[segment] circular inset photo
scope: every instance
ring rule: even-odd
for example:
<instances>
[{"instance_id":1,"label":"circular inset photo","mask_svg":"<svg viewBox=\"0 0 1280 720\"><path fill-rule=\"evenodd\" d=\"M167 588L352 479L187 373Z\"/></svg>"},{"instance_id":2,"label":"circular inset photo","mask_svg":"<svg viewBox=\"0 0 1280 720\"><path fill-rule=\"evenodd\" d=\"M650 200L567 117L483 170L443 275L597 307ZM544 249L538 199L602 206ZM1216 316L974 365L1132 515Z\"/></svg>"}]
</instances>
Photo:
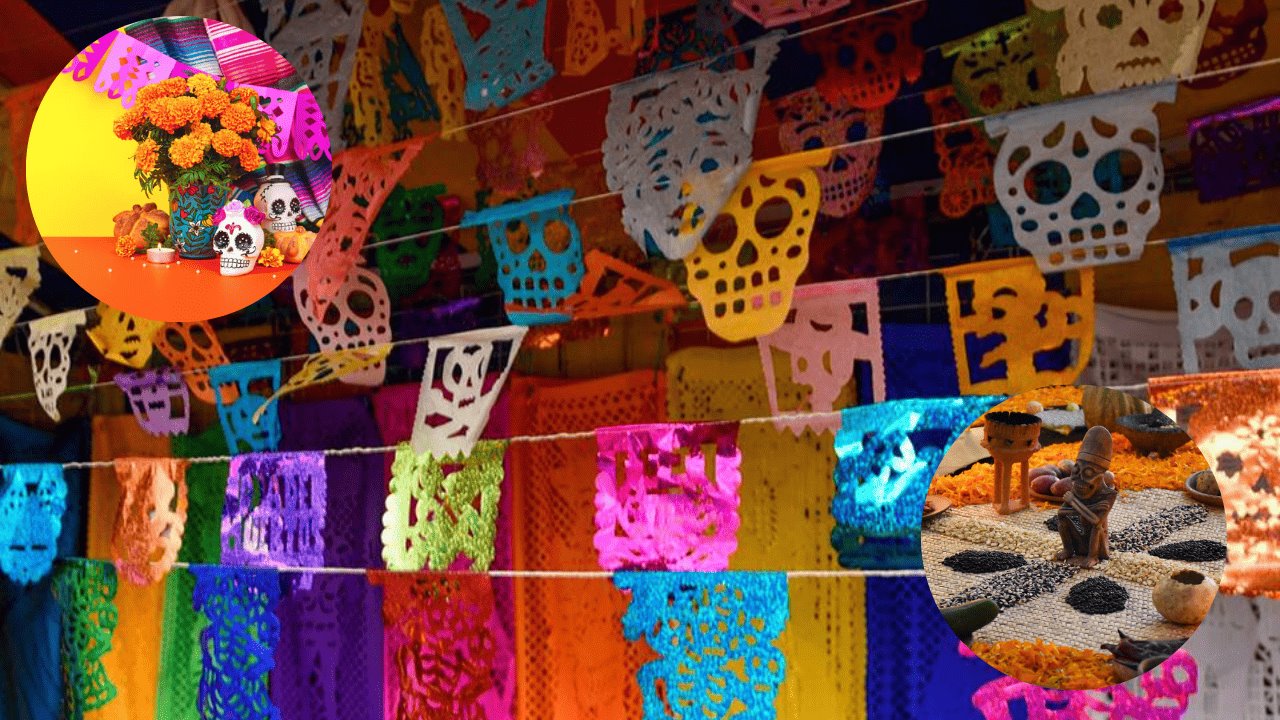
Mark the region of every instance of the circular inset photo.
<instances>
[{"instance_id":1,"label":"circular inset photo","mask_svg":"<svg viewBox=\"0 0 1280 720\"><path fill-rule=\"evenodd\" d=\"M1097 689L1129 680L1160 665L1194 633L1214 602L1226 557L1226 532L1221 499L1205 458L1178 424L1135 396L1104 388L1062 386L1021 393L995 406L964 431L946 452L932 481L921 536L924 569L932 595L954 631L980 659L1020 681L1057 689Z\"/></svg>"},{"instance_id":2,"label":"circular inset photo","mask_svg":"<svg viewBox=\"0 0 1280 720\"><path fill-rule=\"evenodd\" d=\"M50 86L34 118L27 153L27 184L32 213L42 237L59 266L86 291L113 308L154 321L196 321L233 313L263 298L287 278L308 253L327 208L331 183L331 158L325 125L317 102L289 61L252 34L218 21L194 17L164 17L136 22L104 35L71 60Z\"/></svg>"}]
</instances>

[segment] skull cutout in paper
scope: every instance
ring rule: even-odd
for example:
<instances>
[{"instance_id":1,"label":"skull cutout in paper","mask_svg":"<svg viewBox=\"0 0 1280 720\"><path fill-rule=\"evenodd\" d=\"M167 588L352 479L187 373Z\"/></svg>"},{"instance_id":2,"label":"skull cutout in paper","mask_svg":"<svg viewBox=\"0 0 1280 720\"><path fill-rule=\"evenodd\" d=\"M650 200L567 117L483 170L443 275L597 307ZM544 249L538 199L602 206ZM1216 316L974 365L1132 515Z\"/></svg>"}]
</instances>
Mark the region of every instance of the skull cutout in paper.
<instances>
[{"instance_id":1,"label":"skull cutout in paper","mask_svg":"<svg viewBox=\"0 0 1280 720\"><path fill-rule=\"evenodd\" d=\"M807 88L780 99L777 106L780 119L779 142L784 152L791 153L831 147L878 137L882 132L884 114L882 109L863 111L847 105L828 104L814 88ZM835 150L829 166L815 170L822 187L821 213L829 216L845 217L857 211L873 189L882 142L872 141L854 147Z\"/></svg>"},{"instance_id":2,"label":"skull cutout in paper","mask_svg":"<svg viewBox=\"0 0 1280 720\"><path fill-rule=\"evenodd\" d=\"M765 27L770 28L803 21L830 13L850 3L851 0L733 0L733 8Z\"/></svg>"},{"instance_id":3,"label":"skull cutout in paper","mask_svg":"<svg viewBox=\"0 0 1280 720\"><path fill-rule=\"evenodd\" d=\"M198 369L227 364L229 360L210 324L206 321L194 322L176 322L167 324L152 338L157 350L175 367L183 373L192 395L201 401L212 404L216 403L214 393L209 383L208 374ZM225 400L233 402L236 396L228 396Z\"/></svg>"},{"instance_id":4,"label":"skull cutout in paper","mask_svg":"<svg viewBox=\"0 0 1280 720\"><path fill-rule=\"evenodd\" d=\"M309 274L314 271L307 263L295 270L293 278L294 299L301 318L323 352L391 343L390 300L386 287L376 272L358 265L352 267L322 316L318 317L310 293ZM369 368L345 375L343 383L371 386L382 384L387 369L384 361L379 361Z\"/></svg>"},{"instance_id":5,"label":"skull cutout in paper","mask_svg":"<svg viewBox=\"0 0 1280 720\"><path fill-rule=\"evenodd\" d=\"M1205 32L1196 69L1198 73L1219 71L1250 64L1262 59L1266 54L1268 46L1265 25L1269 12L1266 0L1217 0ZM1187 82L1190 87L1200 90L1218 87L1242 75L1245 71L1239 70L1200 78Z\"/></svg>"},{"instance_id":6,"label":"skull cutout in paper","mask_svg":"<svg viewBox=\"0 0 1280 720\"><path fill-rule=\"evenodd\" d=\"M1066 94L1081 91L1086 77L1092 93L1102 93L1131 86L1164 82L1194 72L1206 26L1213 10L1213 0L1033 0L1033 4L1046 11L1065 10L1067 34L1057 59L1057 67L1062 89Z\"/></svg>"},{"instance_id":7,"label":"skull cutout in paper","mask_svg":"<svg viewBox=\"0 0 1280 720\"><path fill-rule=\"evenodd\" d=\"M276 403L267 403L265 412L255 421L254 415L279 388L281 383L281 364L279 360L266 360L221 365L209 368L209 380L215 394L217 410L229 451L234 455L246 452L264 452L276 450L280 437L280 427Z\"/></svg>"},{"instance_id":8,"label":"skull cutout in paper","mask_svg":"<svg viewBox=\"0 0 1280 720\"><path fill-rule=\"evenodd\" d=\"M153 337L164 324L163 322L140 318L112 308L100 303L97 309L99 323L94 327L86 331L86 335L106 359L137 369L144 368L152 355L153 347Z\"/></svg>"},{"instance_id":9,"label":"skull cutout in paper","mask_svg":"<svg viewBox=\"0 0 1280 720\"><path fill-rule=\"evenodd\" d=\"M66 510L67 487L60 466L55 464L13 464L0 467L0 527L6 531L0 542L0 571L18 584L29 585L43 578L50 570L56 555L63 514Z\"/></svg>"},{"instance_id":10,"label":"skull cutout in paper","mask_svg":"<svg viewBox=\"0 0 1280 720\"><path fill-rule=\"evenodd\" d=\"M183 539L188 506L187 488L185 480L185 460L166 458L125 458L115 460L115 474L122 490L112 541L113 556L120 574L135 585L146 585L161 579L172 567L177 558Z\"/></svg>"},{"instance_id":11,"label":"skull cutout in paper","mask_svg":"<svg viewBox=\"0 0 1280 720\"><path fill-rule=\"evenodd\" d=\"M975 207L996 202L992 178L994 153L989 142L980 129L969 123L949 127L937 127L934 131L934 149L939 158L938 165L943 177L943 185L939 198L939 208L944 215L954 218L964 217ZM958 100L952 86L942 86L925 92L925 99L930 108L932 121L936 127L966 120L968 116Z\"/></svg>"},{"instance_id":12,"label":"skull cutout in paper","mask_svg":"<svg viewBox=\"0 0 1280 720\"><path fill-rule=\"evenodd\" d=\"M37 397L41 406L55 423L61 420L57 405L58 399L66 388L72 362L71 351L78 329L85 323L85 310L75 310L33 320L29 326L28 347Z\"/></svg>"},{"instance_id":13,"label":"skull cutout in paper","mask_svg":"<svg viewBox=\"0 0 1280 720\"><path fill-rule=\"evenodd\" d=\"M186 434L189 428L190 414L190 392L180 373L172 368L161 368L134 373L122 373L115 376L114 382L126 395L135 418L142 429L154 436L169 436Z\"/></svg>"},{"instance_id":14,"label":"skull cutout in paper","mask_svg":"<svg viewBox=\"0 0 1280 720\"><path fill-rule=\"evenodd\" d=\"M691 294L700 302L708 329L726 340L741 341L773 332L784 322L791 306L792 291L808 262L810 236L819 208L821 190L814 167L827 164L831 151L819 150L756 162L738 186L707 237L684 261L688 276L687 285Z\"/></svg>"},{"instance_id":15,"label":"skull cutout in paper","mask_svg":"<svg viewBox=\"0 0 1280 720\"><path fill-rule=\"evenodd\" d=\"M261 226L267 217L253 205L247 206L234 199L214 214L213 221L216 226L213 238L213 248L219 255L219 269L222 276L238 276L248 274L256 264L265 243L265 236Z\"/></svg>"},{"instance_id":16,"label":"skull cutout in paper","mask_svg":"<svg viewBox=\"0 0 1280 720\"><path fill-rule=\"evenodd\" d=\"M943 56L956 56L952 77L955 93L961 103L974 115L990 115L1053 102L1062 97L1054 64L1061 43L1054 23L1051 28L1044 27L1029 16L1022 16L944 46Z\"/></svg>"},{"instance_id":17,"label":"skull cutout in paper","mask_svg":"<svg viewBox=\"0 0 1280 720\"><path fill-rule=\"evenodd\" d=\"M1138 260L1148 235L1160 217L1160 195L1163 188L1163 161L1159 146L1160 129L1154 105L1174 100L1176 85L1161 85L1126 91L1122 97L1086 97L1020 112L1015 116L994 116L986 120L987 131L994 138L1004 137L996 160L993 179L1000 204L1012 220L1015 240L1034 255L1039 266L1047 272L1085 266ZM1137 173L1135 181L1115 183L1112 170L1118 154ZM1055 192L1049 178L1069 178L1064 192Z\"/></svg>"},{"instance_id":18,"label":"skull cutout in paper","mask_svg":"<svg viewBox=\"0 0 1280 720\"><path fill-rule=\"evenodd\" d=\"M542 86L554 75L555 70L544 55L544 35L547 11L546 0L443 0L441 4L466 71L465 107L476 111L504 107Z\"/></svg>"},{"instance_id":19,"label":"skull cutout in paper","mask_svg":"<svg viewBox=\"0 0 1280 720\"><path fill-rule=\"evenodd\" d=\"M282 175L271 175L262 179L254 198L254 205L262 215L266 217L270 231L275 232L289 232L296 229L297 221L302 214L300 200L289 182Z\"/></svg>"},{"instance_id":20,"label":"skull cutout in paper","mask_svg":"<svg viewBox=\"0 0 1280 720\"><path fill-rule=\"evenodd\" d=\"M815 84L822 96L832 104L852 106L868 110L882 108L896 97L905 81L911 84L920 78L924 59L924 51L913 43L911 33L912 25L924 16L925 4L919 3L897 9L881 11L835 27L828 33L805 35L802 41L806 49L822 58L823 73Z\"/></svg>"}]
</instances>

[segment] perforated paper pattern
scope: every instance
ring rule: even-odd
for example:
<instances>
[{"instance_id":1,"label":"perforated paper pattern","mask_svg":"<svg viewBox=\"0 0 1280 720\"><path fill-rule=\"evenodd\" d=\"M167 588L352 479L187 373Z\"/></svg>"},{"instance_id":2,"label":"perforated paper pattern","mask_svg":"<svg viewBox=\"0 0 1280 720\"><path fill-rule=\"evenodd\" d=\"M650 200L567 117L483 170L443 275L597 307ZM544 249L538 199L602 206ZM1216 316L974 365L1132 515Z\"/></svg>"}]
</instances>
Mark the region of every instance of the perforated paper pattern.
<instances>
[{"instance_id":1,"label":"perforated paper pattern","mask_svg":"<svg viewBox=\"0 0 1280 720\"><path fill-rule=\"evenodd\" d=\"M207 368L227 364L229 360L211 325L206 321L192 323L180 322L166 324L153 338L155 347L183 376L193 396L206 403L216 404L214 392L209 382ZM227 395L228 402L236 398Z\"/></svg>"},{"instance_id":2,"label":"perforated paper pattern","mask_svg":"<svg viewBox=\"0 0 1280 720\"><path fill-rule=\"evenodd\" d=\"M971 123L955 127L935 127L934 134L934 149L938 157L938 167L943 176L943 186L939 198L939 208L947 217L962 218L976 207L996 203L995 191L992 180L994 153L989 141L979 127ZM932 121L937 126L941 126L965 120L969 116L958 99L952 86L943 86L925 92L925 100L930 108Z\"/></svg>"},{"instance_id":3,"label":"perforated paper pattern","mask_svg":"<svg viewBox=\"0 0 1280 720\"><path fill-rule=\"evenodd\" d=\"M923 17L926 8L923 2L893 9L884 9L838 26L827 32L804 35L802 42L806 49L822 59L822 72L815 84L822 96L832 103L842 103L865 109L883 108L897 96L904 83L914 83L920 78L924 59L924 51L913 43L911 26ZM861 13L871 7L869 2L861 2L856 7Z\"/></svg>"},{"instance_id":4,"label":"perforated paper pattern","mask_svg":"<svg viewBox=\"0 0 1280 720\"><path fill-rule=\"evenodd\" d=\"M644 272L598 249L593 249L587 252L584 262L586 269L579 291L564 302L565 311L575 320L589 320L631 314L683 308L687 303L678 286L668 280Z\"/></svg>"},{"instance_id":5,"label":"perforated paper pattern","mask_svg":"<svg viewBox=\"0 0 1280 720\"><path fill-rule=\"evenodd\" d=\"M634 54L645 41L645 9L643 0L613 0L611 18L614 27L607 28L602 6L606 3L595 0L567 0L568 26L564 62L564 74L571 76L581 76L589 73L613 52L620 55Z\"/></svg>"},{"instance_id":6,"label":"perforated paper pattern","mask_svg":"<svg viewBox=\"0 0 1280 720\"><path fill-rule=\"evenodd\" d=\"M14 582L23 585L33 584L49 573L56 553L67 501L67 487L59 464L12 464L0 467L3 483L0 487L0 570Z\"/></svg>"},{"instance_id":7,"label":"perforated paper pattern","mask_svg":"<svg viewBox=\"0 0 1280 720\"><path fill-rule=\"evenodd\" d=\"M512 112L500 122L487 123L468 129L468 137L477 150L476 180L487 189L514 196L523 196L530 183L530 178L542 178L548 163L548 124L553 117L552 107L538 107L550 99L545 90L533 92L522 105L519 112Z\"/></svg>"},{"instance_id":8,"label":"perforated paper pattern","mask_svg":"<svg viewBox=\"0 0 1280 720\"><path fill-rule=\"evenodd\" d=\"M833 12L850 3L852 0L733 0L733 8L767 28L771 28L812 19Z\"/></svg>"},{"instance_id":9,"label":"perforated paper pattern","mask_svg":"<svg viewBox=\"0 0 1280 720\"><path fill-rule=\"evenodd\" d=\"M268 690L268 673L274 666L274 651L280 636L280 622L274 612L280 597L279 578L274 570L253 570L214 566L195 566L190 569L195 578L193 605L208 621L200 636L203 661L197 705L202 717L226 718L230 720L280 720L280 712L271 700Z\"/></svg>"},{"instance_id":10,"label":"perforated paper pattern","mask_svg":"<svg viewBox=\"0 0 1280 720\"><path fill-rule=\"evenodd\" d=\"M14 323L25 308L32 293L40 285L39 257L40 251L38 247L23 247L4 250L0 250L0 339L6 338Z\"/></svg>"},{"instance_id":11,"label":"perforated paper pattern","mask_svg":"<svg viewBox=\"0 0 1280 720\"><path fill-rule=\"evenodd\" d=\"M105 93L110 99L118 99L124 108L130 108L134 105L136 93L140 88L170 78L179 63L173 58L122 32L117 32L113 37L104 59L102 69L97 73L93 87L96 93Z\"/></svg>"},{"instance_id":12,"label":"perforated paper pattern","mask_svg":"<svg viewBox=\"0 0 1280 720\"><path fill-rule=\"evenodd\" d=\"M65 560L54 573L51 592L61 608L61 627L59 647L63 684L62 717L66 720L81 720L86 712L102 707L116 697L116 688L102 663L102 657L111 650L112 636L118 620L117 610L113 602L117 589L116 569L108 563L78 558Z\"/></svg>"},{"instance_id":13,"label":"perforated paper pattern","mask_svg":"<svg viewBox=\"0 0 1280 720\"><path fill-rule=\"evenodd\" d=\"M1269 16L1267 0L1243 0L1239 2L1215 3L1201 43L1196 68L1196 74L1225 70L1249 65L1263 58L1267 52L1268 42L1265 26ZM1247 70L1238 70L1234 72L1223 72L1187 82L1190 87L1200 90L1215 88L1234 80L1244 74Z\"/></svg>"},{"instance_id":14,"label":"perforated paper pattern","mask_svg":"<svg viewBox=\"0 0 1280 720\"><path fill-rule=\"evenodd\" d=\"M647 44L637 52L635 76L668 70L705 59L713 60L709 66L716 70L731 68L734 60L725 57L726 50L737 44L737 37L732 28L733 14L727 0L699 0L694 6L672 11L664 16L646 19L644 34Z\"/></svg>"},{"instance_id":15,"label":"perforated paper pattern","mask_svg":"<svg viewBox=\"0 0 1280 720\"><path fill-rule=\"evenodd\" d=\"M254 416L272 394L278 390L281 382L281 362L277 359L215 366L209 369L210 383L214 390L216 407L228 448L232 454L273 451L277 448L280 438L280 429L277 405L271 402L255 423Z\"/></svg>"},{"instance_id":16,"label":"perforated paper pattern","mask_svg":"<svg viewBox=\"0 0 1280 720\"><path fill-rule=\"evenodd\" d=\"M523 327L512 326L478 330L432 338L429 342L426 362L414 417L411 445L414 452L442 458L470 454L489 420L489 414L503 388L526 331Z\"/></svg>"},{"instance_id":17,"label":"perforated paper pattern","mask_svg":"<svg viewBox=\"0 0 1280 720\"><path fill-rule=\"evenodd\" d=\"M387 347L392 340L392 330L390 320L390 299L386 287L377 273L360 265L354 265L348 270L344 281L337 287L331 303L326 310L319 309L310 293L310 275L318 270L309 265L301 265L293 275L294 300L302 320L322 352L335 352L344 350L366 348L371 352ZM386 366L384 360L376 359L367 368L346 373L343 381L348 384L370 386L381 385L385 378Z\"/></svg>"},{"instance_id":18,"label":"perforated paper pattern","mask_svg":"<svg viewBox=\"0 0 1280 720\"><path fill-rule=\"evenodd\" d=\"M942 46L943 57L956 57L952 77L955 96L971 115L990 115L1053 102L1062 98L1055 65L1062 39L1058 26L1050 15L1020 16Z\"/></svg>"},{"instance_id":19,"label":"perforated paper pattern","mask_svg":"<svg viewBox=\"0 0 1280 720\"><path fill-rule=\"evenodd\" d=\"M860 110L850 105L828 103L815 88L810 87L780 98L775 105L779 118L779 142L783 151L790 153L868 141L856 146L834 150L829 165L815 170L822 189L822 213L829 216L846 217L858 210L874 189L882 143L873 140L882 134L884 114L882 109Z\"/></svg>"},{"instance_id":20,"label":"perforated paper pattern","mask_svg":"<svg viewBox=\"0 0 1280 720\"><path fill-rule=\"evenodd\" d=\"M443 5L439 3L429 3L422 16L422 29L419 42L418 55L440 112L443 140L466 140L466 132L451 132L465 123L464 90L466 80L462 61L450 31Z\"/></svg>"},{"instance_id":21,"label":"perforated paper pattern","mask_svg":"<svg viewBox=\"0 0 1280 720\"><path fill-rule=\"evenodd\" d=\"M285 453L254 453L234 456L231 462L222 519L222 563L229 565L268 567L316 567L324 565L324 535L327 505L327 479L323 454L316 452L289 452ZM310 575L302 575L299 585L303 590L311 586Z\"/></svg>"},{"instance_id":22,"label":"perforated paper pattern","mask_svg":"<svg viewBox=\"0 0 1280 720\"><path fill-rule=\"evenodd\" d=\"M303 366L293 375L255 411L253 418L256 423L266 411L268 406L285 395L316 385L343 379L385 362L387 356L391 349L389 343L379 345L343 349L313 355L306 360Z\"/></svg>"},{"instance_id":23,"label":"perforated paper pattern","mask_svg":"<svg viewBox=\"0 0 1280 720\"><path fill-rule=\"evenodd\" d=\"M1201 202L1208 202L1259 191L1280 184L1280 171L1266 161L1280 150L1280 98L1269 98L1211 115L1192 119L1187 125L1192 155L1192 165Z\"/></svg>"},{"instance_id":24,"label":"perforated paper pattern","mask_svg":"<svg viewBox=\"0 0 1280 720\"><path fill-rule=\"evenodd\" d=\"M111 540L112 555L119 573L135 585L147 585L163 579L171 569L182 546L188 510L188 497L185 476L187 465L185 460L169 458L117 458L114 462L115 477L122 490Z\"/></svg>"},{"instance_id":25,"label":"perforated paper pattern","mask_svg":"<svg viewBox=\"0 0 1280 720\"><path fill-rule=\"evenodd\" d=\"M441 4L466 71L465 102L466 109L479 111L494 107L502 108L545 84L554 74L554 69L544 54L544 33L547 9L545 0L530 0L518 3L501 0L443 0Z\"/></svg>"},{"instance_id":26,"label":"perforated paper pattern","mask_svg":"<svg viewBox=\"0 0 1280 720\"><path fill-rule=\"evenodd\" d=\"M149 434L157 436L185 434L189 430L190 412L190 392L181 375L170 367L132 373L119 373L112 379L125 395L138 425Z\"/></svg>"},{"instance_id":27,"label":"perforated paper pattern","mask_svg":"<svg viewBox=\"0 0 1280 720\"><path fill-rule=\"evenodd\" d=\"M69 372L72 364L71 348L80 327L85 323L86 315L84 310L76 310L34 319L28 326L29 333L27 345L32 367L34 384L39 404L56 423L62 419L56 403L67 386Z\"/></svg>"},{"instance_id":28,"label":"perforated paper pattern","mask_svg":"<svg viewBox=\"0 0 1280 720\"><path fill-rule=\"evenodd\" d=\"M99 304L97 310L98 324L86 331L86 335L106 359L136 369L140 369L146 366L153 349L153 337L160 328L164 326L163 322L140 318L121 311L110 308L104 304Z\"/></svg>"}]
</instances>

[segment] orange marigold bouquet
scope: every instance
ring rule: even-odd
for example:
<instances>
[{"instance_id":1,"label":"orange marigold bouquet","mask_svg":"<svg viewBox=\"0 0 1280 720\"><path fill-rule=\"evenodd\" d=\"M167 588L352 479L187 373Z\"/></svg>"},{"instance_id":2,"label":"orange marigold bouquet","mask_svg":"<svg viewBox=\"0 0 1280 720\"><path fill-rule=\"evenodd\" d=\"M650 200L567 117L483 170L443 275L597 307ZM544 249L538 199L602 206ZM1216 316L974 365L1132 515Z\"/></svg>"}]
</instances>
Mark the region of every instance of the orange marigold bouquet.
<instances>
[{"instance_id":1,"label":"orange marigold bouquet","mask_svg":"<svg viewBox=\"0 0 1280 720\"><path fill-rule=\"evenodd\" d=\"M169 185L227 185L242 174L258 168L263 162L258 147L273 137L278 129L273 121L259 109L259 97L253 89L242 86L227 90L225 81L205 74L197 74L187 78L172 78L143 87L137 92L135 104L116 119L113 130L118 138L138 142L134 157L135 177L148 195L163 182Z\"/></svg>"}]
</instances>

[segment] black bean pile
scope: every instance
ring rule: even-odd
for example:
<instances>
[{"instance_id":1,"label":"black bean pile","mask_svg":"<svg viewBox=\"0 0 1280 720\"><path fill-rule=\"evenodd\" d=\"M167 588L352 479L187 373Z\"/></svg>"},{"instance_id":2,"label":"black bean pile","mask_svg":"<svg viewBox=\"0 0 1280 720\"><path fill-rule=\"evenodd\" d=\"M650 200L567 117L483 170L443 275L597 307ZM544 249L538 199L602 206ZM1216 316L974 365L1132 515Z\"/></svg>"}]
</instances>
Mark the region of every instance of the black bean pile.
<instances>
[{"instance_id":1,"label":"black bean pile","mask_svg":"<svg viewBox=\"0 0 1280 720\"><path fill-rule=\"evenodd\" d=\"M958 572L973 574L990 573L1008 570L1026 565L1027 561L1023 556L1013 553L997 551L988 551L966 550L950 556L943 560L943 564Z\"/></svg>"},{"instance_id":2,"label":"black bean pile","mask_svg":"<svg viewBox=\"0 0 1280 720\"><path fill-rule=\"evenodd\" d=\"M1058 515L1054 514L1054 515L1050 517L1044 521L1045 526L1052 532L1058 532Z\"/></svg>"},{"instance_id":3,"label":"black bean pile","mask_svg":"<svg viewBox=\"0 0 1280 720\"><path fill-rule=\"evenodd\" d=\"M1067 594L1066 601L1072 608L1084 614L1093 615L1109 614L1124 611L1129 595L1127 591L1117 583L1105 577L1092 577L1074 585Z\"/></svg>"},{"instance_id":4,"label":"black bean pile","mask_svg":"<svg viewBox=\"0 0 1280 720\"><path fill-rule=\"evenodd\" d=\"M1162 541L1171 534L1186 527L1204 522L1208 519L1208 511L1200 505L1186 505L1176 507L1142 518L1120 531L1110 534L1110 547L1112 551L1123 552L1142 552Z\"/></svg>"},{"instance_id":5,"label":"black bean pile","mask_svg":"<svg viewBox=\"0 0 1280 720\"><path fill-rule=\"evenodd\" d=\"M1061 583L1077 573L1079 569L1063 563L1037 561L993 576L940 603L940 607L946 608L983 598L989 598L1003 610L1022 604L1052 591Z\"/></svg>"},{"instance_id":6,"label":"black bean pile","mask_svg":"<svg viewBox=\"0 0 1280 720\"><path fill-rule=\"evenodd\" d=\"M1226 547L1223 543L1211 540L1190 540L1163 545L1150 550L1149 554L1164 559L1195 562L1226 560Z\"/></svg>"}]
</instances>

